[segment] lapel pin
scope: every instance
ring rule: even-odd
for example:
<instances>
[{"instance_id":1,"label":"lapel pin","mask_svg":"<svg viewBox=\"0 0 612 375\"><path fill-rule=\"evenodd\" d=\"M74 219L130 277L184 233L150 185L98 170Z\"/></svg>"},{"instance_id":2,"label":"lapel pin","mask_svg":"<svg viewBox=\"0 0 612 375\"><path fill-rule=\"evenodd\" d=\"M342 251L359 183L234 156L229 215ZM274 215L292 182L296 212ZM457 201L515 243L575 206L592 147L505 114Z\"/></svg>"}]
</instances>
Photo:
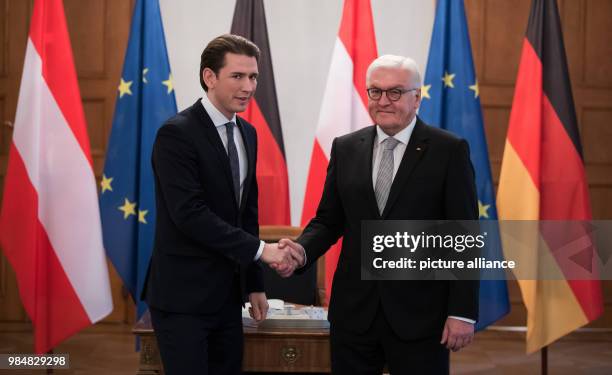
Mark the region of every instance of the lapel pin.
<instances>
[{"instance_id":1,"label":"lapel pin","mask_svg":"<svg viewBox=\"0 0 612 375\"><path fill-rule=\"evenodd\" d=\"M417 147L416 149L417 151L421 151L421 147Z\"/></svg>"}]
</instances>

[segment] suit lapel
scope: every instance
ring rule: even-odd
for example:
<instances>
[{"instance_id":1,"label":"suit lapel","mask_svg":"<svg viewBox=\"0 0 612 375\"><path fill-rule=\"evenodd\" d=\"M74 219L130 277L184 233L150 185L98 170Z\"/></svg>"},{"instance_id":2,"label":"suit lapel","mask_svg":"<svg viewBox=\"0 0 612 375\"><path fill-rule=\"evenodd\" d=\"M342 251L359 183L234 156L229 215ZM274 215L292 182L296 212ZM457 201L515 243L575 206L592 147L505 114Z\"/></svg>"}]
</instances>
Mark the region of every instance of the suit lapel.
<instances>
[{"instance_id":1,"label":"suit lapel","mask_svg":"<svg viewBox=\"0 0 612 375\"><path fill-rule=\"evenodd\" d=\"M203 125L205 135L212 146L219 161L220 168L223 169L225 175L229 186L233 190L233 183L228 155L217 130L202 104L198 101L194 106L199 119Z\"/></svg>"},{"instance_id":2,"label":"suit lapel","mask_svg":"<svg viewBox=\"0 0 612 375\"><path fill-rule=\"evenodd\" d=\"M377 204L372 181L372 174L373 148L376 131L376 127L372 126L371 130L366 133L360 138L360 142L357 148L357 152L353 155L355 158L355 165L364 165L368 166L367 170L370 173L359 173L358 176L361 176L359 183L365 186L366 192L366 206L377 218L380 217Z\"/></svg>"},{"instance_id":3,"label":"suit lapel","mask_svg":"<svg viewBox=\"0 0 612 375\"><path fill-rule=\"evenodd\" d=\"M427 150L427 138L425 132L424 125L417 116L417 121L403 156L397 173L393 181L387 202L382 215L383 219L387 217L391 208L403 190L411 173Z\"/></svg>"}]
</instances>

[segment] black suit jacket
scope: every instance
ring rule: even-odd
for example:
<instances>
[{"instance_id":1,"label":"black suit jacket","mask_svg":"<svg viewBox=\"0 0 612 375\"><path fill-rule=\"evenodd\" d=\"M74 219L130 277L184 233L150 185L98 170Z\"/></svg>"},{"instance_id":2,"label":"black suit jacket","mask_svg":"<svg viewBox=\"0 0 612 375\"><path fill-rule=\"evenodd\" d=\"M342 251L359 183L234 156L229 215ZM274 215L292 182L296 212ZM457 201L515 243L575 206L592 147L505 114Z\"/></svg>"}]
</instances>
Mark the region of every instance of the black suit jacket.
<instances>
[{"instance_id":1,"label":"black suit jacket","mask_svg":"<svg viewBox=\"0 0 612 375\"><path fill-rule=\"evenodd\" d=\"M147 279L142 295L149 305L164 311L184 313L212 313L219 310L230 294L234 283L239 283L243 302L248 292L263 291L262 265L253 261L260 244L258 237L258 194L256 176L257 135L254 127L241 118L237 120L248 156L248 172L245 180L240 206L235 199L228 156L215 126L199 100L195 104L166 121L157 133L152 155L152 162L155 178L157 215L155 241Z\"/></svg>"},{"instance_id":2,"label":"black suit jacket","mask_svg":"<svg viewBox=\"0 0 612 375\"><path fill-rule=\"evenodd\" d=\"M372 126L335 139L333 143L322 197L315 215L297 241L306 248L308 268L340 238L344 235L341 253L334 277L329 309L329 319L331 323L356 332L365 332L370 326L380 305L393 331L405 340L441 335L446 317L453 315L476 320L478 311L478 281L361 281L361 268L360 244L362 220L401 220L478 219L478 210L473 168L470 161L468 143L446 131L428 126L418 119L392 185L386 206L381 217L378 211L372 181L372 155L376 129Z\"/></svg>"}]
</instances>

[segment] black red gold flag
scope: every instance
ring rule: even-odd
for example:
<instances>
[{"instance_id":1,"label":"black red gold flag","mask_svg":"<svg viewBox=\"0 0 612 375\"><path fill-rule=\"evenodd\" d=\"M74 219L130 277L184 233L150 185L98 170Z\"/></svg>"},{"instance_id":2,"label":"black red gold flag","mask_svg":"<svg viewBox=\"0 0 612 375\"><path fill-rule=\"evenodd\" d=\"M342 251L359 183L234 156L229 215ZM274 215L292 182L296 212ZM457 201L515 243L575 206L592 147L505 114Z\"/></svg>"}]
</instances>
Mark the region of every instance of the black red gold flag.
<instances>
[{"instance_id":1,"label":"black red gold flag","mask_svg":"<svg viewBox=\"0 0 612 375\"><path fill-rule=\"evenodd\" d=\"M259 225L290 225L290 207L288 177L283 137L279 113L264 6L263 0L237 0L231 29L231 33L243 36L256 44L260 50L260 57L258 63L259 74L256 92L245 112L240 115L256 127L258 136L258 152L257 175L259 191Z\"/></svg>"}]
</instances>

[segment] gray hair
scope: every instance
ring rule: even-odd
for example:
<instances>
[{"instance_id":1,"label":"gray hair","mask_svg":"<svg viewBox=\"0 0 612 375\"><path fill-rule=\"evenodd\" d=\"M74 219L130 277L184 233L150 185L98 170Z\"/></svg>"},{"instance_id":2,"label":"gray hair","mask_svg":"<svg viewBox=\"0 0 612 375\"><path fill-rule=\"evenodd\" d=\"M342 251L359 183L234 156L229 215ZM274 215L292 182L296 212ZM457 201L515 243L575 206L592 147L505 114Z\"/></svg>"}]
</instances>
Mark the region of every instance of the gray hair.
<instances>
[{"instance_id":1,"label":"gray hair","mask_svg":"<svg viewBox=\"0 0 612 375\"><path fill-rule=\"evenodd\" d=\"M408 57L401 56L395 55L382 55L373 61L369 66L367 70L366 77L366 82L369 82L370 78L372 72L378 68L384 67L389 68L400 68L406 70L411 73L412 83L415 87L421 87L421 76L418 67L417 63L412 59Z\"/></svg>"}]
</instances>

